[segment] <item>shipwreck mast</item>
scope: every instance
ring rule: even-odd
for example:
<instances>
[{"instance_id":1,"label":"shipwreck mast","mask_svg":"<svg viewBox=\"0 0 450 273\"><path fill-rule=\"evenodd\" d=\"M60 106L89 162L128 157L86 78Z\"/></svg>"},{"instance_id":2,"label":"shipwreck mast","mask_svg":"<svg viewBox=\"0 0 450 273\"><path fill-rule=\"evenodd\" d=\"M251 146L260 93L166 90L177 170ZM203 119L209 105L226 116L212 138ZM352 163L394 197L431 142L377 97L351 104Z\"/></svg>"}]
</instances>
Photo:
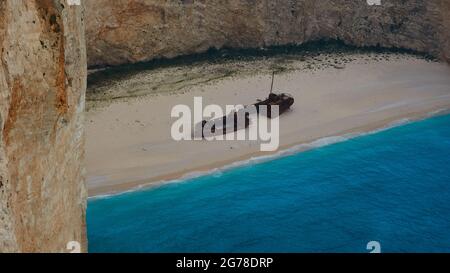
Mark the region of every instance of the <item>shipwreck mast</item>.
<instances>
[{"instance_id":1,"label":"shipwreck mast","mask_svg":"<svg viewBox=\"0 0 450 273\"><path fill-rule=\"evenodd\" d=\"M273 92L274 81L275 71L273 71L272 75L272 79L270 93L271 95Z\"/></svg>"}]
</instances>

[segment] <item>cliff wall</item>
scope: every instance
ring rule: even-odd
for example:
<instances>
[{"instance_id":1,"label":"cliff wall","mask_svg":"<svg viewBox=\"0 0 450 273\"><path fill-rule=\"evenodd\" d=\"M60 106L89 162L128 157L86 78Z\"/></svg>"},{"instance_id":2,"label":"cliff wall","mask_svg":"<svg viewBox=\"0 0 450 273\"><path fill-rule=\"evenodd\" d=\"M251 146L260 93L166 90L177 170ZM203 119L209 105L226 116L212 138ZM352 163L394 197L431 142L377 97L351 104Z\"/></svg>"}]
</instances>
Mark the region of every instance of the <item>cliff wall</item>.
<instances>
[{"instance_id":1,"label":"cliff wall","mask_svg":"<svg viewBox=\"0 0 450 273\"><path fill-rule=\"evenodd\" d=\"M83 6L69 6L66 0L0 0L0 7L0 143L0 252L65 252L68 241L78 241L86 251L85 215L86 203L86 193L83 175L84 143L83 117L86 82L86 59L83 16L84 12Z\"/></svg>"},{"instance_id":2,"label":"cliff wall","mask_svg":"<svg viewBox=\"0 0 450 273\"><path fill-rule=\"evenodd\" d=\"M87 13L87 42L88 62L89 66L115 65L150 60L156 58L176 56L203 52L210 48L235 47L265 47L274 45L299 44L313 40L334 38L342 40L349 44L360 46L377 46L405 48L428 53L441 58L449 58L449 0L382 0L382 6L369 6L366 0L221 0L214 1L204 0L85 0Z\"/></svg>"}]
</instances>

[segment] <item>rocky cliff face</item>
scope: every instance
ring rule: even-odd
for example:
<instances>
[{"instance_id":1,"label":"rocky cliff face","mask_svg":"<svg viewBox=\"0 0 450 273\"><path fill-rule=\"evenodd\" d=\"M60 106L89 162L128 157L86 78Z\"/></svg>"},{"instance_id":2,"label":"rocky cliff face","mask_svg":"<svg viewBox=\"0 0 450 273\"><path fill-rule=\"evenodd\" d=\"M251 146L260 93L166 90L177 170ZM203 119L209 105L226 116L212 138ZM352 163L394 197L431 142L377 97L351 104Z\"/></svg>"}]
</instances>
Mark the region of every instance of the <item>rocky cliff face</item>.
<instances>
[{"instance_id":1,"label":"rocky cliff face","mask_svg":"<svg viewBox=\"0 0 450 273\"><path fill-rule=\"evenodd\" d=\"M440 8L443 12L443 23L441 31L440 30L441 35L442 51L441 49L442 55L442 57L450 63L450 0L442 0L440 4Z\"/></svg>"},{"instance_id":2,"label":"rocky cliff face","mask_svg":"<svg viewBox=\"0 0 450 273\"><path fill-rule=\"evenodd\" d=\"M227 0L220 1L195 0L85 0L87 7L87 45L89 65L114 65L202 52L212 47L262 47L295 43L301 43L312 40L334 38L359 46L380 46L406 48L429 53L439 57L448 57L450 30L448 24L450 13L448 0L382 0L382 6L369 6L366 0Z\"/></svg>"},{"instance_id":3,"label":"rocky cliff face","mask_svg":"<svg viewBox=\"0 0 450 273\"><path fill-rule=\"evenodd\" d=\"M0 0L0 43L1 47L0 86L0 252L65 252L68 241L80 241L86 247L85 219L86 197L82 168L84 153L83 117L86 80L86 67L83 10L83 6L69 6L66 0Z\"/></svg>"}]
</instances>

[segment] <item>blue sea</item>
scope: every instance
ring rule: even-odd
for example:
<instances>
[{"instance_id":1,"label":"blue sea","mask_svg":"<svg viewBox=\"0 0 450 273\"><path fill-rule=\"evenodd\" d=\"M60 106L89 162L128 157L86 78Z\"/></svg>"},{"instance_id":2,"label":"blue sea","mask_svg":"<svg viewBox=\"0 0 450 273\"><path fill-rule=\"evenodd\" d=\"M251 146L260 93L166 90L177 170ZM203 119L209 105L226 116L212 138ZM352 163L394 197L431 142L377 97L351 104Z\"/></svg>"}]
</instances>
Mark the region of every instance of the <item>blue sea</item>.
<instances>
[{"instance_id":1,"label":"blue sea","mask_svg":"<svg viewBox=\"0 0 450 273\"><path fill-rule=\"evenodd\" d=\"M450 115L443 115L354 138L341 142L255 164L249 164L176 183L167 184L157 188L90 200L88 206L88 230L89 248L91 252L279 252L368 252L367 243L374 240L380 243L382 252L450 252Z\"/></svg>"}]
</instances>

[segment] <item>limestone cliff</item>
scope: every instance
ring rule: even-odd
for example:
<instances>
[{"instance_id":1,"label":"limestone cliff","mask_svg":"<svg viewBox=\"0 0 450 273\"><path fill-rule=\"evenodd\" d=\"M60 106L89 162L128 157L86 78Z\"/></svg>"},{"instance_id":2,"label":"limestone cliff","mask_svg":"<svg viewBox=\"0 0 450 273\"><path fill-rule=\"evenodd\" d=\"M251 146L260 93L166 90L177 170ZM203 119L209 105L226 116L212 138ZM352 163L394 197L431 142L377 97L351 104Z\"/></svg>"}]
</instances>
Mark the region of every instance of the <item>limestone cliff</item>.
<instances>
[{"instance_id":1,"label":"limestone cliff","mask_svg":"<svg viewBox=\"0 0 450 273\"><path fill-rule=\"evenodd\" d=\"M0 43L1 47L0 86L0 252L65 252L68 241L78 241L82 243L85 251L86 243L85 221L86 193L83 175L84 140L83 123L84 100L86 81L86 67L83 10L83 6L69 6L66 0L0 0Z\"/></svg>"},{"instance_id":2,"label":"limestone cliff","mask_svg":"<svg viewBox=\"0 0 450 273\"><path fill-rule=\"evenodd\" d=\"M342 40L350 44L361 46L380 46L406 48L429 53L439 57L449 57L448 44L450 32L448 25L449 15L449 0L382 0L382 6L369 6L365 0L216 0L85 0L87 12L87 40L88 62L89 66L102 65L114 65L202 52L212 47L262 47L294 43L298 44L311 40L333 38Z\"/></svg>"},{"instance_id":3,"label":"limestone cliff","mask_svg":"<svg viewBox=\"0 0 450 273\"><path fill-rule=\"evenodd\" d=\"M442 57L450 63L450 0L442 0L440 5L440 9L445 12L442 12L443 19L443 23L441 31L441 40L442 46L441 44L442 50L441 49L442 54L441 58Z\"/></svg>"}]
</instances>

